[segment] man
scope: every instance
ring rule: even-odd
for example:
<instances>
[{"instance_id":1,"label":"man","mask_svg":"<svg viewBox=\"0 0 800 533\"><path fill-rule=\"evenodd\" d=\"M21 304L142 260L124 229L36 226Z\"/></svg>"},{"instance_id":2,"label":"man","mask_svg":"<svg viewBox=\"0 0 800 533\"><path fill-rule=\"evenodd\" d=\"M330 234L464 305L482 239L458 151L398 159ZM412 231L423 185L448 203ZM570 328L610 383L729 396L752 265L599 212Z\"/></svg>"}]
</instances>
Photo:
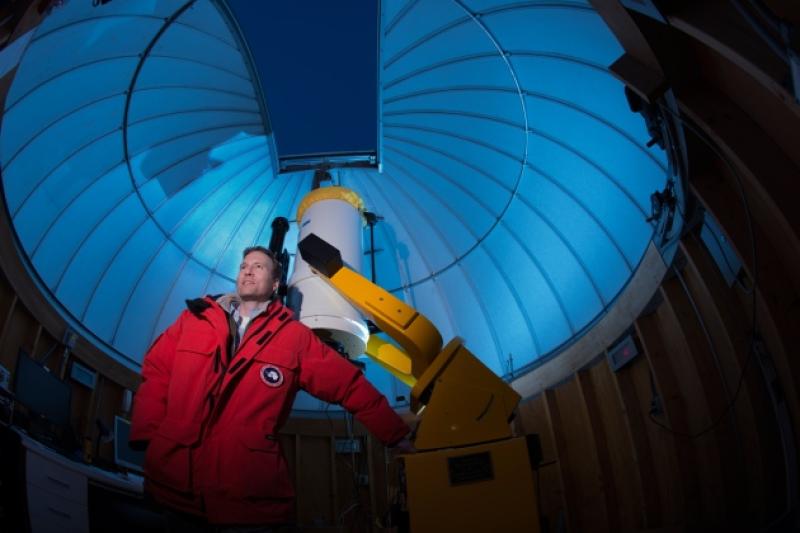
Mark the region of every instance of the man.
<instances>
[{"instance_id":1,"label":"man","mask_svg":"<svg viewBox=\"0 0 800 533\"><path fill-rule=\"evenodd\" d=\"M270 251L262 247L245 248L236 283L236 293L187 301L187 309L156 341L145 356L142 368L142 381L135 398L130 439L137 446L146 448L145 468L146 490L156 501L174 511L168 514L169 521L183 526L194 523L202 529L204 523L244 526L282 524L293 521L294 491L276 435L288 417L297 390L301 388L328 402L340 403L386 445L412 449L405 437L410 430L357 368L321 342L312 331L292 318L292 313L273 297L279 285L281 266Z\"/></svg>"}]
</instances>

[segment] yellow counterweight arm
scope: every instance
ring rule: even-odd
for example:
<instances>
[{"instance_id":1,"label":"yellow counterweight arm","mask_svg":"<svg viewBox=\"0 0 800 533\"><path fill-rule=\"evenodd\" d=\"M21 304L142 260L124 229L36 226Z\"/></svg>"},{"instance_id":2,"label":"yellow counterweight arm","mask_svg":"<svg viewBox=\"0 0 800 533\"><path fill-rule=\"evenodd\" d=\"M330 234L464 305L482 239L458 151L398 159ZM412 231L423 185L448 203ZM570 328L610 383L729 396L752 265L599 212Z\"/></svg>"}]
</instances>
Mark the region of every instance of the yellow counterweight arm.
<instances>
[{"instance_id":1,"label":"yellow counterweight arm","mask_svg":"<svg viewBox=\"0 0 800 533\"><path fill-rule=\"evenodd\" d=\"M370 338L374 353L367 347L367 353L408 384L409 379L415 383L439 353L442 347L442 338L436 327L424 316L385 290L344 265L338 250L314 234L310 234L297 244L303 259L338 291L344 297L365 314L384 332L399 343L406 354L387 342ZM410 368L404 357L410 359Z\"/></svg>"},{"instance_id":2,"label":"yellow counterweight arm","mask_svg":"<svg viewBox=\"0 0 800 533\"><path fill-rule=\"evenodd\" d=\"M511 437L509 422L521 396L477 359L457 337L442 348L441 334L425 316L359 274L344 266L338 250L314 234L310 234L297 244L302 258L348 300L401 346L402 350L375 336L369 339L366 353L411 388L411 408L420 416L425 409L425 414L417 427L415 445L420 451L461 446Z\"/></svg>"},{"instance_id":3,"label":"yellow counterweight arm","mask_svg":"<svg viewBox=\"0 0 800 533\"><path fill-rule=\"evenodd\" d=\"M389 342L374 334L369 337L366 348L365 353L399 380L413 389L418 380L412 375L412 363L408 354L404 352Z\"/></svg>"}]
</instances>

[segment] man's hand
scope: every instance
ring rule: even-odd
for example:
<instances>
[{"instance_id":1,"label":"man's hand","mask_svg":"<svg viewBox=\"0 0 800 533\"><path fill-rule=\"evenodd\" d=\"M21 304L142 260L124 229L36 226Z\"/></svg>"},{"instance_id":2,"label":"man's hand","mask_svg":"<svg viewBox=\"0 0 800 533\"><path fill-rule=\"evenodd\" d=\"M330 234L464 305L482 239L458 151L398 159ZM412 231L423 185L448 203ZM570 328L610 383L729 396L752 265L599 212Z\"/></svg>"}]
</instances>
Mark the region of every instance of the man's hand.
<instances>
[{"instance_id":1,"label":"man's hand","mask_svg":"<svg viewBox=\"0 0 800 533\"><path fill-rule=\"evenodd\" d=\"M397 443L391 448L392 452L396 454L410 454L418 452L409 438L405 437Z\"/></svg>"}]
</instances>

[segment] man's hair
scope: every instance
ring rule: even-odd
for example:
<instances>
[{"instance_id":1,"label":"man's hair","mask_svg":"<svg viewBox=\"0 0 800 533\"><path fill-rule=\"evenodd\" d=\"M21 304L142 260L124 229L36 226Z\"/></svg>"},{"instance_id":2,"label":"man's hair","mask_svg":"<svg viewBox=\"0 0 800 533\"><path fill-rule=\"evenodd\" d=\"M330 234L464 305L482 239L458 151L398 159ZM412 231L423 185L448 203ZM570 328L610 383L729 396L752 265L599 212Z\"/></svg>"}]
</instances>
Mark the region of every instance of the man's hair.
<instances>
[{"instance_id":1,"label":"man's hair","mask_svg":"<svg viewBox=\"0 0 800 533\"><path fill-rule=\"evenodd\" d=\"M242 255L242 259L246 258L246 256L253 252L261 252L270 258L273 265L272 274L274 279L280 280L282 275L282 266L276 254L272 251L262 246L252 246L244 249Z\"/></svg>"}]
</instances>

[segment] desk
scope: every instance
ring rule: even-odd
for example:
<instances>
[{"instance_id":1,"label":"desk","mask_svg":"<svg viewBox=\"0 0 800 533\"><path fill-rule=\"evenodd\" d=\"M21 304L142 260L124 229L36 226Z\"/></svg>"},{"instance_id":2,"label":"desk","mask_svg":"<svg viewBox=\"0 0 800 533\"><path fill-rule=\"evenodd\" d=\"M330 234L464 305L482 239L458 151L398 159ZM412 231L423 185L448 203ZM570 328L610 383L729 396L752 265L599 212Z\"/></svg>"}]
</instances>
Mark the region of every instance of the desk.
<instances>
[{"instance_id":1,"label":"desk","mask_svg":"<svg viewBox=\"0 0 800 533\"><path fill-rule=\"evenodd\" d=\"M16 520L10 520L16 530L23 531L30 529L31 533L69 532L82 533L107 530L109 518L116 523L115 531L135 525L127 521L125 515L115 515L109 511L119 502L124 502L119 509L134 509L139 519L144 515L148 527L155 522L158 530L160 516L150 511L143 498L143 478L137 475L112 472L68 458L36 440L17 428L7 427L0 429L5 432L2 449L4 462L8 460L15 461L17 465L5 465L5 476L17 494L24 493L24 501L17 501L16 506L22 505L22 509L10 507L16 504L11 500L7 514L17 513Z\"/></svg>"}]
</instances>

